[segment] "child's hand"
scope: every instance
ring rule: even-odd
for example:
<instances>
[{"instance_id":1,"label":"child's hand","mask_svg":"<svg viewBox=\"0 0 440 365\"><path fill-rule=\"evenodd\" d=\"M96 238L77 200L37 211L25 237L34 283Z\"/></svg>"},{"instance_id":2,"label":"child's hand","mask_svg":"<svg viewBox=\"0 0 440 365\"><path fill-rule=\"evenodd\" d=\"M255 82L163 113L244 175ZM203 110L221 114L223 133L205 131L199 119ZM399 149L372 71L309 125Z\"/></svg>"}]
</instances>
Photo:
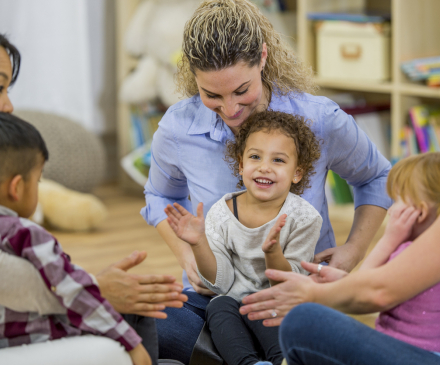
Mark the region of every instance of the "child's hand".
<instances>
[{"instance_id":1,"label":"child's hand","mask_svg":"<svg viewBox=\"0 0 440 365\"><path fill-rule=\"evenodd\" d=\"M275 251L279 246L279 234L281 230L281 228L285 225L286 221L287 214L282 214L278 219L274 225L271 229L265 241L262 246L262 251L265 253L271 253ZM278 241L278 245L276 245L277 243Z\"/></svg>"},{"instance_id":2,"label":"child's hand","mask_svg":"<svg viewBox=\"0 0 440 365\"><path fill-rule=\"evenodd\" d=\"M135 347L135 348L128 352L131 358L133 365L150 365L152 364L151 359L148 353L142 344L140 342L140 344Z\"/></svg>"},{"instance_id":3,"label":"child's hand","mask_svg":"<svg viewBox=\"0 0 440 365\"><path fill-rule=\"evenodd\" d=\"M203 212L203 203L199 203L197 209L197 217L194 216L183 207L177 203L173 203L174 207L168 204L164 211L168 215L167 221L177 236L181 239L192 245L198 244L205 235L205 228Z\"/></svg>"},{"instance_id":4,"label":"child's hand","mask_svg":"<svg viewBox=\"0 0 440 365\"><path fill-rule=\"evenodd\" d=\"M417 219L420 214L420 210L417 210L415 207L406 205L405 203L399 200L390 208L388 212L389 218L384 234L383 239L388 245L394 248L406 241L410 236L413 226Z\"/></svg>"}]
</instances>

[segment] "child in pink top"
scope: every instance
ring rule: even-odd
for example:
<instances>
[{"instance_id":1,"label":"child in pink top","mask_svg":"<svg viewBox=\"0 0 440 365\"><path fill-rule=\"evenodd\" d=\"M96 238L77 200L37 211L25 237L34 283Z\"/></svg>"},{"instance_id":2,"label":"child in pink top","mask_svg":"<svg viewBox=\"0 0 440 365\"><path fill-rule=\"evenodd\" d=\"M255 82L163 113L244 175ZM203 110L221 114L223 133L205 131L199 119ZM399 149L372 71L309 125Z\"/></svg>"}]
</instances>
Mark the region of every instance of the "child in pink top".
<instances>
[{"instance_id":1,"label":"child in pink top","mask_svg":"<svg viewBox=\"0 0 440 365\"><path fill-rule=\"evenodd\" d=\"M388 176L387 187L388 193L395 203L389 210L390 218L384 235L367 258L360 269L361 270L380 266L395 258L432 224L440 213L440 153L436 152L413 156L400 161L393 167ZM393 308L380 313L376 323L376 330L400 340L429 351L440 352L440 282L425 291ZM402 235L413 222L413 227L409 237L402 237ZM409 276L407 285L411 285L411 277Z\"/></svg>"}]
</instances>

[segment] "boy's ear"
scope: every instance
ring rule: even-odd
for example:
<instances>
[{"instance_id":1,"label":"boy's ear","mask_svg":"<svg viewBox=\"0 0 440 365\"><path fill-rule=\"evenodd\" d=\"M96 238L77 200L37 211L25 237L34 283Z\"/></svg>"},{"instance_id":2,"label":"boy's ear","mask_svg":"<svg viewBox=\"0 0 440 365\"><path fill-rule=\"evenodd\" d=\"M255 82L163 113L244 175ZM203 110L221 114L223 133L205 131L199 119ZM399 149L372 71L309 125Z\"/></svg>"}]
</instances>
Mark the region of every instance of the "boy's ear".
<instances>
[{"instance_id":1,"label":"boy's ear","mask_svg":"<svg viewBox=\"0 0 440 365\"><path fill-rule=\"evenodd\" d=\"M8 188L8 194L10 198L14 201L18 201L20 197L20 192L21 184L23 183L23 179L22 175L16 175L10 180Z\"/></svg>"},{"instance_id":2,"label":"boy's ear","mask_svg":"<svg viewBox=\"0 0 440 365\"><path fill-rule=\"evenodd\" d=\"M423 200L420 204L419 210L421 211L421 212L417 219L417 223L421 223L428 217L429 213L429 208L428 204L424 201Z\"/></svg>"},{"instance_id":3,"label":"boy's ear","mask_svg":"<svg viewBox=\"0 0 440 365\"><path fill-rule=\"evenodd\" d=\"M294 184L299 183L301 180L303 176L303 170L301 168L297 168L297 169L292 180Z\"/></svg>"}]
</instances>

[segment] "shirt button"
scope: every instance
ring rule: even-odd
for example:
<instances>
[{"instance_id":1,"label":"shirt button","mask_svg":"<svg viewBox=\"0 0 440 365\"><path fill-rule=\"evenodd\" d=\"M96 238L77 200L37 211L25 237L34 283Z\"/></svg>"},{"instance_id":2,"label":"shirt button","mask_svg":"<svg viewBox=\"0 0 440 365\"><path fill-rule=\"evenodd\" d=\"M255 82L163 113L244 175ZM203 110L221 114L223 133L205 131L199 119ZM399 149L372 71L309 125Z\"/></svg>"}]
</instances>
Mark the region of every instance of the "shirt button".
<instances>
[{"instance_id":1,"label":"shirt button","mask_svg":"<svg viewBox=\"0 0 440 365\"><path fill-rule=\"evenodd\" d=\"M51 286L51 288L50 288L52 292L56 292L56 287L55 286Z\"/></svg>"}]
</instances>

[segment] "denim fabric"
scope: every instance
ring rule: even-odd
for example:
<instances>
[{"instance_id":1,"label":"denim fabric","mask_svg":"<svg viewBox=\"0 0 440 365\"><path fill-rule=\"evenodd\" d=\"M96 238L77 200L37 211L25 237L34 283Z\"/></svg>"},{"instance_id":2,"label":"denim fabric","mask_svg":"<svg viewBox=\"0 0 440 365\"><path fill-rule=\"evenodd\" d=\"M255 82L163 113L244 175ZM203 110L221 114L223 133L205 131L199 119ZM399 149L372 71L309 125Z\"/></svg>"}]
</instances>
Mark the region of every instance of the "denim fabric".
<instances>
[{"instance_id":1,"label":"denim fabric","mask_svg":"<svg viewBox=\"0 0 440 365\"><path fill-rule=\"evenodd\" d=\"M280 328L280 344L284 355L289 365L312 365L316 364L325 365L389 365L393 364L406 365L422 364L427 365L440 365L440 357L433 353L411 345L381 333L365 325L354 319L327 307L312 303L299 305L289 312L283 321Z\"/></svg>"},{"instance_id":2,"label":"denim fabric","mask_svg":"<svg viewBox=\"0 0 440 365\"><path fill-rule=\"evenodd\" d=\"M205 310L211 298L192 292L183 291L188 296L188 300L182 308L167 308L165 311L168 317L167 319L159 319L156 321L159 343L159 359L172 359L180 361L186 365L188 365L190 360L193 348L202 329L205 319Z\"/></svg>"},{"instance_id":3,"label":"denim fabric","mask_svg":"<svg viewBox=\"0 0 440 365\"><path fill-rule=\"evenodd\" d=\"M145 187L146 206L140 212L148 224L155 226L166 218L164 211L165 205L177 202L194 213L199 202L203 202L205 216L214 203L227 193L236 191L237 179L224 159L226 141L234 138L233 133L217 114L203 105L199 95L183 100L169 108L159 124L152 143L152 155L148 181ZM310 181L310 188L306 189L302 197L314 206L324 220L315 252L320 252L335 245L335 240L328 214L328 210L324 187L328 170L333 170L353 186L355 207L362 205L375 205L386 209L393 203L386 193L386 181L391 165L378 151L363 131L359 129L353 118L341 110L336 103L326 98L304 93L283 97L273 94L269 109L303 116L310 121L310 128L321 141L321 156L315 165L315 172ZM185 290L193 290L184 272L183 282Z\"/></svg>"},{"instance_id":4,"label":"denim fabric","mask_svg":"<svg viewBox=\"0 0 440 365\"><path fill-rule=\"evenodd\" d=\"M213 299L209 304L206 310L207 321L212 339L219 353L228 365L244 365L269 364L280 365L283 359L278 341L278 327L264 327L261 320L257 321L252 321L239 313L240 303L231 297L225 296L220 296ZM259 360L267 360L270 362L259 362Z\"/></svg>"}]
</instances>

